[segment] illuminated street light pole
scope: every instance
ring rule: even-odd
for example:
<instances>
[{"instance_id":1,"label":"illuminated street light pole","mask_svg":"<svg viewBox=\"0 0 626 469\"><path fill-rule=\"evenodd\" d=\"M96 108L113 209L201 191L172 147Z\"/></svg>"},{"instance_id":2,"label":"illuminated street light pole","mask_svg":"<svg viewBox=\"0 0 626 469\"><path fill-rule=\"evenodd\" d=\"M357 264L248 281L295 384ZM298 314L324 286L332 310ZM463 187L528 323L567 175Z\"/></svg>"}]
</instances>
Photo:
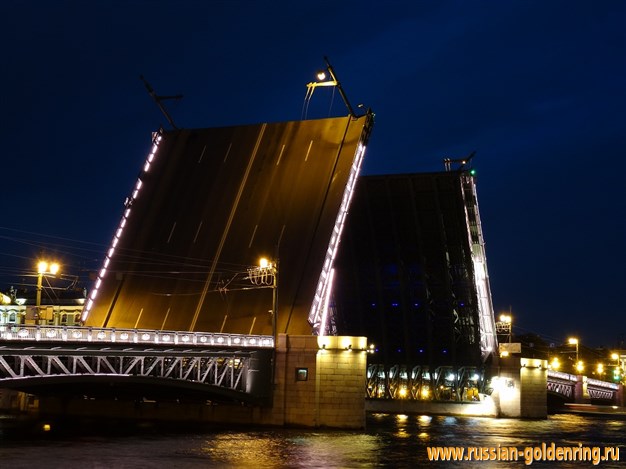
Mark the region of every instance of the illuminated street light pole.
<instances>
[{"instance_id":1,"label":"illuminated street light pole","mask_svg":"<svg viewBox=\"0 0 626 469\"><path fill-rule=\"evenodd\" d=\"M621 368L620 355L617 353L612 353L610 358L616 361L616 368L614 374L614 378L618 380L618 381L621 380L622 369Z\"/></svg>"},{"instance_id":2,"label":"illuminated street light pole","mask_svg":"<svg viewBox=\"0 0 626 469\"><path fill-rule=\"evenodd\" d=\"M568 338L568 343L576 346L576 358L575 369L578 373L582 373L584 369L583 363L579 360L579 340L576 338Z\"/></svg>"},{"instance_id":3,"label":"illuminated street light pole","mask_svg":"<svg viewBox=\"0 0 626 469\"><path fill-rule=\"evenodd\" d=\"M499 320L500 318L501 330L504 332L508 334L508 342L511 343L512 339L512 316L509 314L501 314Z\"/></svg>"},{"instance_id":4,"label":"illuminated street light pole","mask_svg":"<svg viewBox=\"0 0 626 469\"><path fill-rule=\"evenodd\" d=\"M348 110L349 114L352 118L358 118L344 91L327 57L323 57L326 64L326 70L320 71L316 74L319 81L313 82L307 84L307 92L305 98L305 103L309 102L316 87L323 86L330 86L334 87L338 90L343 101ZM324 81L327 78L326 71L330 77L330 80Z\"/></svg>"},{"instance_id":5,"label":"illuminated street light pole","mask_svg":"<svg viewBox=\"0 0 626 469\"><path fill-rule=\"evenodd\" d=\"M41 294L43 286L43 277L46 275L51 275L55 276L58 272L60 268L59 263L49 263L46 261L40 261L37 266L38 270L37 284L36 303L36 307L39 308L41 304Z\"/></svg>"},{"instance_id":6,"label":"illuminated street light pole","mask_svg":"<svg viewBox=\"0 0 626 469\"><path fill-rule=\"evenodd\" d=\"M259 287L272 288L272 334L276 344L276 332L277 304L278 274L278 261L275 263L270 262L265 258L261 258L259 262L259 266L248 269L248 277L253 284Z\"/></svg>"},{"instance_id":7,"label":"illuminated street light pole","mask_svg":"<svg viewBox=\"0 0 626 469\"><path fill-rule=\"evenodd\" d=\"M577 338L570 338L569 337L568 342L570 345L575 345L576 347L576 363L578 363L579 359L579 342Z\"/></svg>"},{"instance_id":8,"label":"illuminated street light pole","mask_svg":"<svg viewBox=\"0 0 626 469\"><path fill-rule=\"evenodd\" d=\"M501 314L498 321L495 323L496 327L496 332L500 334L506 334L508 337L508 346L504 347L503 344L500 344L500 357L507 357L511 352L512 332L512 316L509 314Z\"/></svg>"}]
</instances>

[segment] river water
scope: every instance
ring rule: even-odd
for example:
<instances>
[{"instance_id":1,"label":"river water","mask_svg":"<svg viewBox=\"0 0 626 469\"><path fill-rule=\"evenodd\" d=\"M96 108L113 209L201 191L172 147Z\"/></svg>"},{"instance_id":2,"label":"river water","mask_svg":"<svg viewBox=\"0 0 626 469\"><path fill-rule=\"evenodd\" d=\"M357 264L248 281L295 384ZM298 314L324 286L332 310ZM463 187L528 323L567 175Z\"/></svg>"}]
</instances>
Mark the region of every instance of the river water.
<instances>
[{"instance_id":1,"label":"river water","mask_svg":"<svg viewBox=\"0 0 626 469\"><path fill-rule=\"evenodd\" d=\"M192 429L119 426L102 431L96 421L59 432L54 430L18 433L0 420L0 467L14 468L168 468L324 468L481 467L490 468L527 466L521 456L517 462L490 461L460 462L429 461L426 447L439 446L482 447L526 447L554 443L558 446L620 447L622 460L626 461L626 420L587 417L564 414L551 415L547 420L520 420L464 417L374 414L368 416L366 431L344 431L293 429L236 429L216 428ZM576 468L593 466L592 462L535 462L532 467ZM625 462L600 462L597 467L626 467Z\"/></svg>"}]
</instances>

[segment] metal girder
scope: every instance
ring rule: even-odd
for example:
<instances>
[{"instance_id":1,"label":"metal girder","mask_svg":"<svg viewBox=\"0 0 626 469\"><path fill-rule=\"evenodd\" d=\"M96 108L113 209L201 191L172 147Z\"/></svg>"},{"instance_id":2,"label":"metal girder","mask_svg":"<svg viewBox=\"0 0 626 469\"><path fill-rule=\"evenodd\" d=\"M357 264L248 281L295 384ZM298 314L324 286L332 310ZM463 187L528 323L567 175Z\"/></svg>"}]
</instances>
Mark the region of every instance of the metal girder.
<instances>
[{"instance_id":1,"label":"metal girder","mask_svg":"<svg viewBox=\"0 0 626 469\"><path fill-rule=\"evenodd\" d=\"M419 366L409 367L397 364L387 367L381 364L369 364L366 379L366 397L371 398L400 399L411 400L451 400L458 401L471 400L470 393L466 392L470 389L482 392L484 385L484 373L478 369L473 367L463 367L456 369L452 367L438 367L432 374L427 366Z\"/></svg>"},{"instance_id":2,"label":"metal girder","mask_svg":"<svg viewBox=\"0 0 626 469\"><path fill-rule=\"evenodd\" d=\"M37 354L32 350L24 350L20 353L14 351L10 354L4 353L0 357L0 387L5 381L24 378L58 376L110 375L147 377L188 381L223 387L238 391L245 391L244 382L244 372L251 357L234 355L197 357L189 356L172 357L146 354L145 356L108 356L51 354L49 352Z\"/></svg>"}]
</instances>

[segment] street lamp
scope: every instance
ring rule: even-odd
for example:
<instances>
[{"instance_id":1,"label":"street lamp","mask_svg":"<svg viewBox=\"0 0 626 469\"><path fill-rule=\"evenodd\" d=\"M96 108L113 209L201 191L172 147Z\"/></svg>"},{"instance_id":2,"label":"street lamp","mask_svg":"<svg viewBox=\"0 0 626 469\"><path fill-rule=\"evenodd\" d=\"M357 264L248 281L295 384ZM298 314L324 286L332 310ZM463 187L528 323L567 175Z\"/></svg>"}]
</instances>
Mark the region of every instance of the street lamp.
<instances>
[{"instance_id":1,"label":"street lamp","mask_svg":"<svg viewBox=\"0 0 626 469\"><path fill-rule=\"evenodd\" d=\"M508 334L508 342L511 343L512 337L512 316L509 314L501 314L499 318L500 320L496 326L498 332L502 332Z\"/></svg>"},{"instance_id":2,"label":"street lamp","mask_svg":"<svg viewBox=\"0 0 626 469\"><path fill-rule=\"evenodd\" d=\"M318 80L317 82L312 82L307 84L307 92L305 98L305 103L308 108L308 104L316 87L322 86L324 87L328 86L335 87L339 92L342 99L348 110L351 117L353 118L357 118L356 114L349 101L327 57L323 57L326 64L326 69L317 72L316 76ZM330 77L330 80L326 80L327 76L326 71Z\"/></svg>"},{"instance_id":3,"label":"street lamp","mask_svg":"<svg viewBox=\"0 0 626 469\"><path fill-rule=\"evenodd\" d=\"M618 381L620 380L621 372L621 368L620 355L617 353L612 353L610 358L616 361L616 367L614 373L614 379Z\"/></svg>"},{"instance_id":4,"label":"street lamp","mask_svg":"<svg viewBox=\"0 0 626 469\"><path fill-rule=\"evenodd\" d=\"M37 280L37 284L36 305L38 309L41 304L41 294L43 286L43 277L46 275L50 275L55 276L60 269L59 263L49 263L43 260L38 263L37 268L38 275Z\"/></svg>"},{"instance_id":5,"label":"street lamp","mask_svg":"<svg viewBox=\"0 0 626 469\"><path fill-rule=\"evenodd\" d=\"M570 338L569 337L568 342L570 345L575 345L576 347L576 366L577 370L578 370L580 362L579 361L579 342L577 338Z\"/></svg>"},{"instance_id":6,"label":"street lamp","mask_svg":"<svg viewBox=\"0 0 626 469\"><path fill-rule=\"evenodd\" d=\"M604 366L602 363L598 363L596 369L596 371L601 380L604 374Z\"/></svg>"},{"instance_id":7,"label":"street lamp","mask_svg":"<svg viewBox=\"0 0 626 469\"><path fill-rule=\"evenodd\" d=\"M248 269L248 278L253 284L260 288L272 288L272 334L276 342L276 329L277 307L278 270L278 262L273 263L266 258L261 258L259 261L259 265Z\"/></svg>"}]
</instances>

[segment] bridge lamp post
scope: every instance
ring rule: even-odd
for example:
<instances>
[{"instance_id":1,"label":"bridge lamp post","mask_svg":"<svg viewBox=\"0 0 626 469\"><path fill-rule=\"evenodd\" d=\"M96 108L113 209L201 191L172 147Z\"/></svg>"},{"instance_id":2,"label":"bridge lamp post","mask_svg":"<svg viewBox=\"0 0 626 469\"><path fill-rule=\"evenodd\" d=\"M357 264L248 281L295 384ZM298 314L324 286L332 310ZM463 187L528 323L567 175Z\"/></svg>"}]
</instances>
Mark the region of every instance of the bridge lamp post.
<instances>
[{"instance_id":1,"label":"bridge lamp post","mask_svg":"<svg viewBox=\"0 0 626 469\"><path fill-rule=\"evenodd\" d=\"M59 272L60 268L59 264L54 262L50 263L42 260L38 263L37 268L38 275L37 280L36 307L39 308L41 304L41 294L43 286L43 277L46 275L50 275L55 276Z\"/></svg>"},{"instance_id":2,"label":"bridge lamp post","mask_svg":"<svg viewBox=\"0 0 626 469\"><path fill-rule=\"evenodd\" d=\"M579 342L577 338L570 338L569 337L568 342L571 345L575 345L576 349L576 369L578 370L580 364L579 359Z\"/></svg>"},{"instance_id":3,"label":"bridge lamp post","mask_svg":"<svg viewBox=\"0 0 626 469\"><path fill-rule=\"evenodd\" d=\"M508 342L511 343L512 339L512 316L509 314L501 314L499 318L500 319L499 326L500 324L500 329L507 334L508 334Z\"/></svg>"},{"instance_id":4,"label":"bridge lamp post","mask_svg":"<svg viewBox=\"0 0 626 469\"><path fill-rule=\"evenodd\" d=\"M584 370L584 365L582 361L577 361L576 366L576 370L578 373L582 373Z\"/></svg>"},{"instance_id":5,"label":"bridge lamp post","mask_svg":"<svg viewBox=\"0 0 626 469\"><path fill-rule=\"evenodd\" d=\"M602 363L598 363L596 369L597 372L600 378L602 378L604 374L604 366Z\"/></svg>"},{"instance_id":6,"label":"bridge lamp post","mask_svg":"<svg viewBox=\"0 0 626 469\"><path fill-rule=\"evenodd\" d=\"M278 262L273 263L266 258L261 258L258 266L248 269L248 277L253 284L261 288L272 288L272 334L276 344L276 328L277 306L278 271Z\"/></svg>"},{"instance_id":7,"label":"bridge lamp post","mask_svg":"<svg viewBox=\"0 0 626 469\"><path fill-rule=\"evenodd\" d=\"M620 362L619 358L620 358L619 354L615 353L612 353L611 355L611 359L616 361L616 366L619 367L620 367Z\"/></svg>"},{"instance_id":8,"label":"bridge lamp post","mask_svg":"<svg viewBox=\"0 0 626 469\"><path fill-rule=\"evenodd\" d=\"M326 65L325 70L321 70L317 72L316 77L318 81L309 83L307 85L307 92L305 98L305 103L309 102L316 87L322 86L324 87L329 86L334 87L339 91L340 95L352 118L358 118L346 95L327 57L323 57Z\"/></svg>"},{"instance_id":9,"label":"bridge lamp post","mask_svg":"<svg viewBox=\"0 0 626 469\"><path fill-rule=\"evenodd\" d=\"M611 359L616 361L616 366L615 370L614 375L618 380L621 375L621 368L620 355L617 353L612 353L611 355Z\"/></svg>"},{"instance_id":10,"label":"bridge lamp post","mask_svg":"<svg viewBox=\"0 0 626 469\"><path fill-rule=\"evenodd\" d=\"M508 344L510 345L505 346L502 344L500 344L500 357L508 357L511 352L512 330L512 316L509 314L501 314L499 317L499 321L495 322L496 330L496 334L506 334L508 337Z\"/></svg>"}]
</instances>

